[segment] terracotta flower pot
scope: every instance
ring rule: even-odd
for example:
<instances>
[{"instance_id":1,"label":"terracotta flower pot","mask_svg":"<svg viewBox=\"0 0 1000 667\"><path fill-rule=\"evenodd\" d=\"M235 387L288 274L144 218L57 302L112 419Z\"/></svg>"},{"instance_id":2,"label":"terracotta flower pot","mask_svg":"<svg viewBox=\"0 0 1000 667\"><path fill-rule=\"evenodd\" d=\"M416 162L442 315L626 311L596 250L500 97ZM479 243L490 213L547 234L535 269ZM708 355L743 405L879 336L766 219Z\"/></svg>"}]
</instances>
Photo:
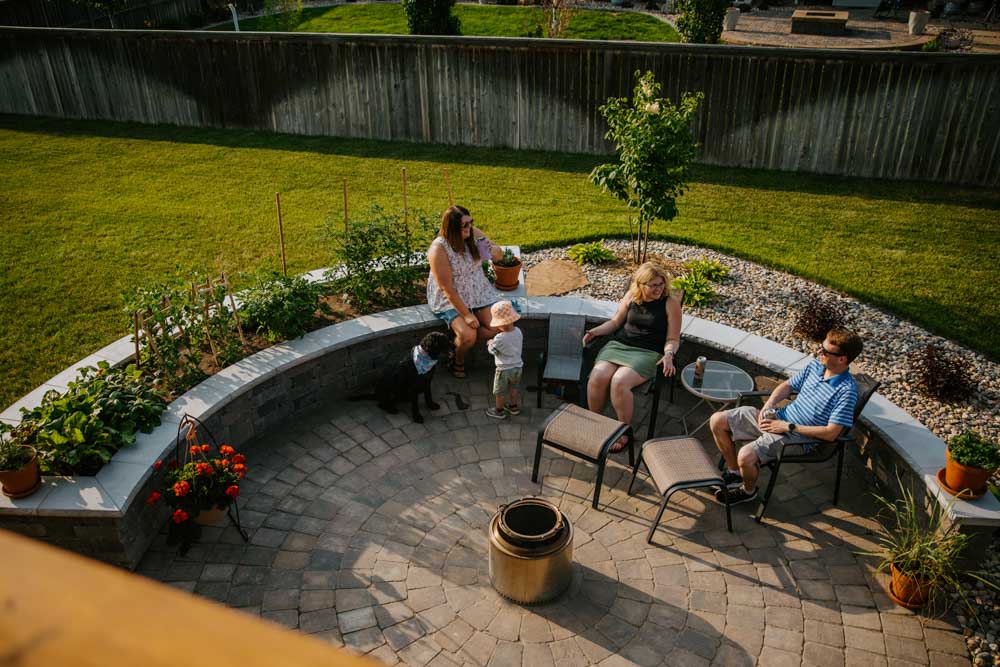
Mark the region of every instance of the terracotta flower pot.
<instances>
[{"instance_id":1,"label":"terracotta flower pot","mask_svg":"<svg viewBox=\"0 0 1000 667\"><path fill-rule=\"evenodd\" d=\"M900 605L911 609L922 607L928 600L931 590L931 582L907 575L892 565L891 570L891 585L890 596Z\"/></svg>"},{"instance_id":2,"label":"terracotta flower pot","mask_svg":"<svg viewBox=\"0 0 1000 667\"><path fill-rule=\"evenodd\" d=\"M984 487L994 471L966 466L957 462L950 457L950 450L946 450L946 462L945 477L947 485L956 491L962 491L967 489L973 492L977 492Z\"/></svg>"},{"instance_id":3,"label":"terracotta flower pot","mask_svg":"<svg viewBox=\"0 0 1000 667\"><path fill-rule=\"evenodd\" d=\"M32 458L24 467L18 470L6 470L0 471L0 482L3 494L11 498L21 498L31 495L41 486L41 479L36 452L34 448L28 447L32 452Z\"/></svg>"},{"instance_id":4,"label":"terracotta flower pot","mask_svg":"<svg viewBox=\"0 0 1000 667\"><path fill-rule=\"evenodd\" d=\"M499 266L494 261L493 266L496 277L496 281L495 285L496 289L504 291L511 291L517 288L519 284L519 276L522 265L520 261L514 266L509 267Z\"/></svg>"},{"instance_id":5,"label":"terracotta flower pot","mask_svg":"<svg viewBox=\"0 0 1000 667\"><path fill-rule=\"evenodd\" d=\"M214 508L207 510L203 510L194 518L194 522L200 525L208 526L215 525L226 514L226 508L216 506Z\"/></svg>"}]
</instances>

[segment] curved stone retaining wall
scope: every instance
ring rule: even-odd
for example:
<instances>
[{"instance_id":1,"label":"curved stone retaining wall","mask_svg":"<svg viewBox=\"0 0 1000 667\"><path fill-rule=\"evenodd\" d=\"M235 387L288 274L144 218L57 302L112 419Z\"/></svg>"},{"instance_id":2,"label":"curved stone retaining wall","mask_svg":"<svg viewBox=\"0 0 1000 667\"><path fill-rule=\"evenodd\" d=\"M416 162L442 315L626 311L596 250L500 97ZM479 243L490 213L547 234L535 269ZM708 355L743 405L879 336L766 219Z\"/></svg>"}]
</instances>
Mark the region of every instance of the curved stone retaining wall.
<instances>
[{"instance_id":1,"label":"curved stone retaining wall","mask_svg":"<svg viewBox=\"0 0 1000 667\"><path fill-rule=\"evenodd\" d=\"M200 418L220 442L242 443L325 402L364 392L377 377L382 363L412 346L423 332L442 326L425 304L372 315L332 325L250 356L202 382L171 403L162 418L162 424L149 434L139 434L134 445L122 450L94 477L45 477L43 489L26 499L12 500L0 495L0 526L106 561L134 568L166 519L164 506L148 507L144 501L154 484L151 465L172 454L178 422L185 413ZM943 443L908 414L877 394L863 413L861 451L874 475L886 482L898 473L914 490L924 485L934 494L943 494L931 478L943 464ZM809 362L808 356L759 336L699 318L684 317L682 360L704 353L729 356L753 373L789 376ZM549 314L583 314L596 323L609 318L617 304L576 297L519 297L524 314L525 359L533 359L544 346ZM4 412L0 418L16 423L20 413L17 407L36 405L48 389L64 389L80 367L103 359L117 365L129 361L134 350L127 336L56 376ZM1000 504L989 494L978 502L956 501L949 509L952 520L966 526L994 527L1000 523Z\"/></svg>"}]
</instances>

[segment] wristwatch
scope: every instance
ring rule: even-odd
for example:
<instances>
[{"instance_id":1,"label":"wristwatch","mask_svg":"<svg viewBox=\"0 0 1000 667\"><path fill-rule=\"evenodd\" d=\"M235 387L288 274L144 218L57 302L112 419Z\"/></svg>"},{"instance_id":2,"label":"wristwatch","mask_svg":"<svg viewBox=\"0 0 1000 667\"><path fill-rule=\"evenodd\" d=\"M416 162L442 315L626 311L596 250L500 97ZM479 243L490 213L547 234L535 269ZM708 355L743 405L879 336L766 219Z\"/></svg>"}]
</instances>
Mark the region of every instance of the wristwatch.
<instances>
[{"instance_id":1,"label":"wristwatch","mask_svg":"<svg viewBox=\"0 0 1000 667\"><path fill-rule=\"evenodd\" d=\"M788 431L791 433L795 433L797 429L797 425L793 423L789 423L788 426Z\"/></svg>"}]
</instances>

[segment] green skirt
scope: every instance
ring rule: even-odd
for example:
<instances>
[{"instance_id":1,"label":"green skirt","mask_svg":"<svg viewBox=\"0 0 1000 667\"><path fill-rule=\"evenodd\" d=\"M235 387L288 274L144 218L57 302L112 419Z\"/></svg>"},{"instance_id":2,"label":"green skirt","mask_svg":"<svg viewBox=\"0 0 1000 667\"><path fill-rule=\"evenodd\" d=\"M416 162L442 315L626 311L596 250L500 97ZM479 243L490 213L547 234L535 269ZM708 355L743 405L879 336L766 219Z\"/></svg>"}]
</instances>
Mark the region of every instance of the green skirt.
<instances>
[{"instance_id":1,"label":"green skirt","mask_svg":"<svg viewBox=\"0 0 1000 667\"><path fill-rule=\"evenodd\" d=\"M657 371L657 363L662 355L652 351L627 345L614 340L607 343L598 354L595 362L606 361L616 365L629 367L646 379L654 377Z\"/></svg>"}]
</instances>

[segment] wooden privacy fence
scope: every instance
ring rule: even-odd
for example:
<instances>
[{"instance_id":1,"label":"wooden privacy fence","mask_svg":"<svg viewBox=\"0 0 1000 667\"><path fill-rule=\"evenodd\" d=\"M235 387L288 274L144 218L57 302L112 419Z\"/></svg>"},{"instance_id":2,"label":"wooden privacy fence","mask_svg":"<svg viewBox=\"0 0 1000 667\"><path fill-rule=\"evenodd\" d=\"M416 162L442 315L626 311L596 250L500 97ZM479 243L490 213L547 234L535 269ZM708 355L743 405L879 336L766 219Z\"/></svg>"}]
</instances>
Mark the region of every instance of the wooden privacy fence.
<instances>
[{"instance_id":1,"label":"wooden privacy fence","mask_svg":"<svg viewBox=\"0 0 1000 667\"><path fill-rule=\"evenodd\" d=\"M110 28L108 13L72 3L68 0L0 0L0 25L13 26ZM131 3L127 8L110 12L115 28L141 28L179 22L196 15L204 15L210 8L209 0L150 0L146 2Z\"/></svg>"},{"instance_id":2,"label":"wooden privacy fence","mask_svg":"<svg viewBox=\"0 0 1000 667\"><path fill-rule=\"evenodd\" d=\"M681 91L704 91L705 99L696 119L702 162L720 165L998 186L1000 175L1000 56L810 50L557 40L349 35L178 32L0 28L0 112L225 128L250 128L292 133L588 153L609 153L604 124L596 108L609 97L629 94L635 70L653 70L669 98L678 99Z\"/></svg>"}]
</instances>

